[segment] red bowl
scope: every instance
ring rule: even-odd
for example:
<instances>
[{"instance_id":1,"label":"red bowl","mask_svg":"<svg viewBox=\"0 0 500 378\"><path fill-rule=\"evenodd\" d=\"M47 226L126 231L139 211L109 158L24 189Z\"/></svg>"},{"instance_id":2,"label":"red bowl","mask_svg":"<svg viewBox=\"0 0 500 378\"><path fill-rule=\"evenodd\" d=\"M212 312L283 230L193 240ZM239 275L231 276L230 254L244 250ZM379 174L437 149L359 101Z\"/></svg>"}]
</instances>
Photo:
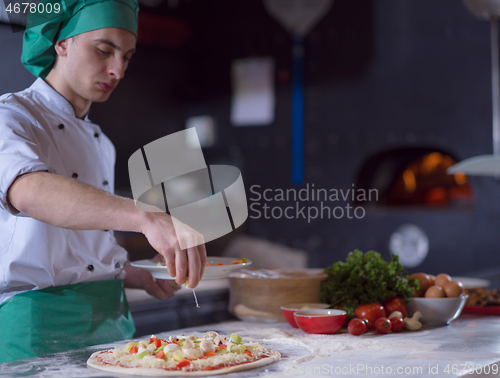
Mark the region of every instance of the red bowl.
<instances>
[{"instance_id":1,"label":"red bowl","mask_svg":"<svg viewBox=\"0 0 500 378\"><path fill-rule=\"evenodd\" d=\"M284 305L280 307L282 313L285 319L291 326L295 328L299 328L295 321L294 317L294 313L297 311L307 309L327 309L330 305L322 303L295 303L291 304Z\"/></svg>"},{"instance_id":2,"label":"red bowl","mask_svg":"<svg viewBox=\"0 0 500 378\"><path fill-rule=\"evenodd\" d=\"M314 334L333 334L340 330L343 325L347 315L345 311L334 309L313 309L311 310L301 310L294 313L295 320L300 329L307 333Z\"/></svg>"}]
</instances>

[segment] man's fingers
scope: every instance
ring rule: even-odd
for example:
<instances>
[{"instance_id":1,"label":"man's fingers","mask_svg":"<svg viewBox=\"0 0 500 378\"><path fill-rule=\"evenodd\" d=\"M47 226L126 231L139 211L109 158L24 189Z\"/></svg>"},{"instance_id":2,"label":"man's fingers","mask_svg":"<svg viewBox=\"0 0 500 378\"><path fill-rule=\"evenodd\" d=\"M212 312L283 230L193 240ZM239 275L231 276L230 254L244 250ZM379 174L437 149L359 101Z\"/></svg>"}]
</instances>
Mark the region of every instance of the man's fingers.
<instances>
[{"instance_id":1,"label":"man's fingers","mask_svg":"<svg viewBox=\"0 0 500 378\"><path fill-rule=\"evenodd\" d=\"M149 294L158 299L164 300L171 297L176 293L174 292L180 288L180 285L176 285L174 281L160 280L153 280L147 285L146 290ZM173 284L168 283L172 282Z\"/></svg>"},{"instance_id":2,"label":"man's fingers","mask_svg":"<svg viewBox=\"0 0 500 378\"><path fill-rule=\"evenodd\" d=\"M198 251L197 247L191 247L193 248L188 248L187 252L189 268L189 280L188 284L189 288L195 288L198 284L201 278L200 274L201 268L201 261Z\"/></svg>"},{"instance_id":3,"label":"man's fingers","mask_svg":"<svg viewBox=\"0 0 500 378\"><path fill-rule=\"evenodd\" d=\"M175 282L176 281L170 280L157 279L156 282L161 289L166 293L167 293L169 297L174 295L176 291L180 289L182 287Z\"/></svg>"},{"instance_id":4,"label":"man's fingers","mask_svg":"<svg viewBox=\"0 0 500 378\"><path fill-rule=\"evenodd\" d=\"M185 283L188 272L188 262L186 254L186 251L180 250L180 246L177 250L176 248L175 257L176 276L175 282L180 285L184 284Z\"/></svg>"},{"instance_id":5,"label":"man's fingers","mask_svg":"<svg viewBox=\"0 0 500 378\"><path fill-rule=\"evenodd\" d=\"M172 277L176 277L177 272L176 271L176 257L175 248L170 249L172 250L167 251L165 255L163 255L168 271L171 276Z\"/></svg>"},{"instance_id":6,"label":"man's fingers","mask_svg":"<svg viewBox=\"0 0 500 378\"><path fill-rule=\"evenodd\" d=\"M205 244L202 244L197 246L197 250L198 254L200 257L201 270L200 271L200 281L202 277L207 263L207 257L206 253Z\"/></svg>"}]
</instances>

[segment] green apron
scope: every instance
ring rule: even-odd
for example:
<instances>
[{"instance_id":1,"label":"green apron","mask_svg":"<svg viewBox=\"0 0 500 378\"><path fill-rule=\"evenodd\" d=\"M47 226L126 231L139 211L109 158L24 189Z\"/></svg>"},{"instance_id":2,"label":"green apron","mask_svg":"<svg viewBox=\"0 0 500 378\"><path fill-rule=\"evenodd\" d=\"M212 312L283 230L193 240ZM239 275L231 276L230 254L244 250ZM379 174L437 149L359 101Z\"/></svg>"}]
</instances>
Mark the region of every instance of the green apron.
<instances>
[{"instance_id":1,"label":"green apron","mask_svg":"<svg viewBox=\"0 0 500 378\"><path fill-rule=\"evenodd\" d=\"M54 353L131 338L135 336L135 328L125 295L122 280L111 280L54 287L38 290L32 290L15 295L0 304L0 363Z\"/></svg>"}]
</instances>

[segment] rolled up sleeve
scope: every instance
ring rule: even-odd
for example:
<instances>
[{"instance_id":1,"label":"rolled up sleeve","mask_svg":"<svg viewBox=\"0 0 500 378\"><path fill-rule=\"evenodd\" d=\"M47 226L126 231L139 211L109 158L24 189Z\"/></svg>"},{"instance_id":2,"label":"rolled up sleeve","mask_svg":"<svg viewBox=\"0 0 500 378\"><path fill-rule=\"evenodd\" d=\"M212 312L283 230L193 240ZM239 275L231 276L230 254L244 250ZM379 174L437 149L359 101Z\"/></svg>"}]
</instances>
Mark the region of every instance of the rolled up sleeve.
<instances>
[{"instance_id":1,"label":"rolled up sleeve","mask_svg":"<svg viewBox=\"0 0 500 378\"><path fill-rule=\"evenodd\" d=\"M0 208L5 210L14 215L22 215L8 202L7 193L11 185L18 176L26 173L38 171L53 171L46 162L43 145L44 131L37 127L36 122L20 107L0 103Z\"/></svg>"}]
</instances>

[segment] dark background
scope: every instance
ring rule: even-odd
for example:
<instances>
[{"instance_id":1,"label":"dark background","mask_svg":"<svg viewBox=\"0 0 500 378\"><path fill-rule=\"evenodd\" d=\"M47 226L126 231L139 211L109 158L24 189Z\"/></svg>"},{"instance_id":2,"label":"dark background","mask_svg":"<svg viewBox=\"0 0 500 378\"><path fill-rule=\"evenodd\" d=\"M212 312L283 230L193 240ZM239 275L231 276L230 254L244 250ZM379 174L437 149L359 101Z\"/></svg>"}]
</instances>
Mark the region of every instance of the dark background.
<instances>
[{"instance_id":1,"label":"dark background","mask_svg":"<svg viewBox=\"0 0 500 378\"><path fill-rule=\"evenodd\" d=\"M363 164L373 155L394 148L429 148L448 152L459 160L492 152L489 23L474 18L458 0L336 0L330 12L305 39L305 182L318 188L347 190L352 187ZM140 43L125 78L106 104L93 104L90 116L114 142L117 148L116 187L118 193L130 196L127 166L128 157L144 144L184 128L186 119L194 115L211 115L217 122L217 145L204 151L207 164L225 163L238 166L242 170L249 206L254 202L249 187L260 184L261 190L293 188L291 177L291 37L265 10L261 1L201 0L166 1L158 8L141 7L141 11L164 17L165 36L157 39L156 45ZM310 223L303 219L248 219L239 232L308 251L310 267L324 267L346 256L353 249L376 250L389 259L388 242L391 234L402 224L412 223L423 229L429 237L429 253L423 264L410 270L460 275L500 265L499 181L491 177L469 177L475 199L472 207L367 207L364 219L318 219ZM264 127L235 127L230 124L231 85L230 66L233 59L270 56L276 61L276 114L274 124ZM13 33L9 26L0 24L0 92L17 91L31 84L33 77L19 64L22 33ZM179 32L178 25L190 36L175 49L169 41ZM209 253L217 254L221 243L230 239L230 235L221 241L209 243ZM320 206L315 201L301 202L300 206ZM342 203L326 203L332 207L346 205ZM267 203L284 207L295 204Z\"/></svg>"}]
</instances>

